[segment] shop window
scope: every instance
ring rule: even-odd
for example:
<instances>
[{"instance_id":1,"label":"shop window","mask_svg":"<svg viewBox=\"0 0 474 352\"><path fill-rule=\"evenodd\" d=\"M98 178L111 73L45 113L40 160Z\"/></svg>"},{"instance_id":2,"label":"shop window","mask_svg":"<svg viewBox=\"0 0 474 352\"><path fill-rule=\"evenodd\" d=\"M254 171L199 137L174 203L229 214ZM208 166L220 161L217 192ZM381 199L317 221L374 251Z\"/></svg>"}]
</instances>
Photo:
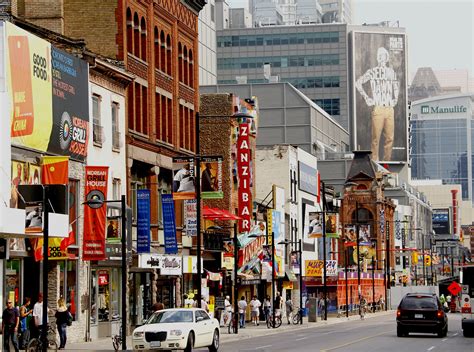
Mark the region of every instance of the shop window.
<instances>
[{"instance_id":1,"label":"shop window","mask_svg":"<svg viewBox=\"0 0 474 352\"><path fill-rule=\"evenodd\" d=\"M60 271L59 284L59 293L61 298L65 300L68 308L72 315L74 320L77 320L79 312L77 308L78 304L78 292L77 285L78 279L77 275L78 261L76 260L66 260L58 262Z\"/></svg>"},{"instance_id":2,"label":"shop window","mask_svg":"<svg viewBox=\"0 0 474 352\"><path fill-rule=\"evenodd\" d=\"M119 269L115 268L106 268L102 269L92 269L91 296L91 323L104 322L110 321L120 316L120 297L121 291Z\"/></svg>"}]
</instances>

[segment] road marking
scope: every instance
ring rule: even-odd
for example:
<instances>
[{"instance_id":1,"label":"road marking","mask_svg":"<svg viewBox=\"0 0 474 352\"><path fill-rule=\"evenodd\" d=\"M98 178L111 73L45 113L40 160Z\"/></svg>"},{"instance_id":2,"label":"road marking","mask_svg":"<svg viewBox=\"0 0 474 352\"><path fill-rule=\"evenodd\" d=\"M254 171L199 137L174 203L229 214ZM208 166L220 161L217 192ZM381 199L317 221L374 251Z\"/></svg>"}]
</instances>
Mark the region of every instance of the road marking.
<instances>
[{"instance_id":1,"label":"road marking","mask_svg":"<svg viewBox=\"0 0 474 352\"><path fill-rule=\"evenodd\" d=\"M258 350L261 349L269 348L267 347L272 347L272 345L266 345L264 346L257 347L254 349Z\"/></svg>"},{"instance_id":2,"label":"road marking","mask_svg":"<svg viewBox=\"0 0 474 352\"><path fill-rule=\"evenodd\" d=\"M457 336L458 334L459 333L454 333L453 336Z\"/></svg>"},{"instance_id":3,"label":"road marking","mask_svg":"<svg viewBox=\"0 0 474 352\"><path fill-rule=\"evenodd\" d=\"M431 346L431 347L426 350L429 351L430 351L435 348L435 346Z\"/></svg>"},{"instance_id":4,"label":"road marking","mask_svg":"<svg viewBox=\"0 0 474 352\"><path fill-rule=\"evenodd\" d=\"M307 337L301 337L303 338L299 338L294 341L298 341L303 340L309 338Z\"/></svg>"},{"instance_id":5,"label":"road marking","mask_svg":"<svg viewBox=\"0 0 474 352\"><path fill-rule=\"evenodd\" d=\"M447 338L445 338L441 340L443 341L441 342L445 342L447 339Z\"/></svg>"},{"instance_id":6,"label":"road marking","mask_svg":"<svg viewBox=\"0 0 474 352\"><path fill-rule=\"evenodd\" d=\"M320 352L325 352L334 350L339 349L343 347L349 346L349 345L353 344L369 339L386 334L387 333L392 332L392 330L387 330L387 331L374 335L368 336L343 344L336 346L331 348L325 349L320 350Z\"/></svg>"}]
</instances>

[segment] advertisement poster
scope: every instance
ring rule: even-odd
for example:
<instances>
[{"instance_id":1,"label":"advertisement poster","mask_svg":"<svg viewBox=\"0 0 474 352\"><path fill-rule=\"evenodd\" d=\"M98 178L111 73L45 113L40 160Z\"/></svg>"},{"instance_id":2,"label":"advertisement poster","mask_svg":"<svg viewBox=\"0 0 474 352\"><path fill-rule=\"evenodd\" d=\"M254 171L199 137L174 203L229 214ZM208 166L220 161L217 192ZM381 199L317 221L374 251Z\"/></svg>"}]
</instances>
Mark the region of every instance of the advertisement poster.
<instances>
[{"instance_id":1,"label":"advertisement poster","mask_svg":"<svg viewBox=\"0 0 474 352\"><path fill-rule=\"evenodd\" d=\"M151 243L150 234L150 189L138 189L137 192L137 253L150 253L150 241Z\"/></svg>"},{"instance_id":2,"label":"advertisement poster","mask_svg":"<svg viewBox=\"0 0 474 352\"><path fill-rule=\"evenodd\" d=\"M184 200L184 224L187 236L197 236L197 201L198 200L195 199L191 200Z\"/></svg>"},{"instance_id":3,"label":"advertisement poster","mask_svg":"<svg viewBox=\"0 0 474 352\"><path fill-rule=\"evenodd\" d=\"M323 260L305 260L305 270L306 276L313 277L323 277L324 273L323 268ZM337 276L337 260L326 260L326 276Z\"/></svg>"},{"instance_id":4,"label":"advertisement poster","mask_svg":"<svg viewBox=\"0 0 474 352\"><path fill-rule=\"evenodd\" d=\"M106 204L93 204L84 206L84 228L83 251L83 260L104 260L106 257L105 244L106 216L107 208ZM106 200L108 176L108 167L104 166L85 166L85 197L86 201L94 199L103 201Z\"/></svg>"},{"instance_id":5,"label":"advertisement poster","mask_svg":"<svg viewBox=\"0 0 474 352\"><path fill-rule=\"evenodd\" d=\"M209 156L207 157L202 157L201 160L200 170L201 174L201 199L223 199L222 180L222 166L223 156Z\"/></svg>"},{"instance_id":6,"label":"advertisement poster","mask_svg":"<svg viewBox=\"0 0 474 352\"><path fill-rule=\"evenodd\" d=\"M165 246L165 254L174 254L178 252L176 230L174 204L173 196L169 194L162 194L162 204L163 222L163 226Z\"/></svg>"},{"instance_id":7,"label":"advertisement poster","mask_svg":"<svg viewBox=\"0 0 474 352\"><path fill-rule=\"evenodd\" d=\"M238 229L239 233L250 231L251 224L252 212L251 168L252 166L251 161L250 138L249 140L250 130L250 123L239 123L239 130L237 142L237 162L238 184L238 216L242 218L238 222Z\"/></svg>"},{"instance_id":8,"label":"advertisement poster","mask_svg":"<svg viewBox=\"0 0 474 352\"><path fill-rule=\"evenodd\" d=\"M89 132L88 64L84 61L52 46L51 51L52 75L52 91L53 123L51 135L49 141L48 152L61 155L70 155L72 159L84 161L87 155L87 148Z\"/></svg>"},{"instance_id":9,"label":"advertisement poster","mask_svg":"<svg viewBox=\"0 0 474 352\"><path fill-rule=\"evenodd\" d=\"M6 56L7 83L11 101L11 130L12 144L18 146L70 157L75 160L84 161L87 155L87 145L89 129L88 74L88 63L54 47L48 42L33 35L6 21L6 33L7 37Z\"/></svg>"},{"instance_id":10,"label":"advertisement poster","mask_svg":"<svg viewBox=\"0 0 474 352\"><path fill-rule=\"evenodd\" d=\"M355 145L361 150L371 150L373 159L379 161L391 161L406 162L408 157L407 142L407 92L406 39L404 33L375 33L354 31L352 40L353 74L353 82L355 82L355 88L353 92L354 107Z\"/></svg>"},{"instance_id":11,"label":"advertisement poster","mask_svg":"<svg viewBox=\"0 0 474 352\"><path fill-rule=\"evenodd\" d=\"M285 248L285 244L277 244L285 240L284 234L281 229L282 228L281 219L281 213L278 211L272 210L272 225L273 239L275 242L275 260L274 269L277 277L281 277L285 275L284 264Z\"/></svg>"},{"instance_id":12,"label":"advertisement poster","mask_svg":"<svg viewBox=\"0 0 474 352\"><path fill-rule=\"evenodd\" d=\"M444 235L449 234L451 233L450 228L451 230L450 221L449 210L450 209L447 208L443 209L433 209L432 218L432 227L436 235Z\"/></svg>"},{"instance_id":13,"label":"advertisement poster","mask_svg":"<svg viewBox=\"0 0 474 352\"><path fill-rule=\"evenodd\" d=\"M119 219L115 218L108 218L107 221L106 242L109 244L120 244L121 242L120 230Z\"/></svg>"},{"instance_id":14,"label":"advertisement poster","mask_svg":"<svg viewBox=\"0 0 474 352\"><path fill-rule=\"evenodd\" d=\"M195 178L195 165L193 157L174 157L173 160L173 200L196 199Z\"/></svg>"}]
</instances>

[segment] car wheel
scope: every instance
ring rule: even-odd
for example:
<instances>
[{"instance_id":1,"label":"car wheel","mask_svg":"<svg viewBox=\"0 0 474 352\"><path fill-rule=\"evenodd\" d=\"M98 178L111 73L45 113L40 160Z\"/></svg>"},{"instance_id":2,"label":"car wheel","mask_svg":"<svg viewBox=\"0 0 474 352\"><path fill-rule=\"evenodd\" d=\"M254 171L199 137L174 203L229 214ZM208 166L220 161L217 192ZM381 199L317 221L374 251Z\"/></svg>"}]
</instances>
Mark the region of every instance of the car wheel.
<instances>
[{"instance_id":1,"label":"car wheel","mask_svg":"<svg viewBox=\"0 0 474 352\"><path fill-rule=\"evenodd\" d=\"M213 336L212 345L208 347L209 351L212 352L217 352L219 348L219 331L216 329L214 332Z\"/></svg>"},{"instance_id":2,"label":"car wheel","mask_svg":"<svg viewBox=\"0 0 474 352\"><path fill-rule=\"evenodd\" d=\"M440 338L441 338L445 336L446 336L445 333L445 328L439 328L441 329L437 332L437 336Z\"/></svg>"},{"instance_id":3,"label":"car wheel","mask_svg":"<svg viewBox=\"0 0 474 352\"><path fill-rule=\"evenodd\" d=\"M401 327L397 326L397 337L404 337L406 333L405 332Z\"/></svg>"},{"instance_id":4,"label":"car wheel","mask_svg":"<svg viewBox=\"0 0 474 352\"><path fill-rule=\"evenodd\" d=\"M184 352L191 352L193 348L194 344L194 335L192 331L191 331L188 336L187 344L185 350L184 348Z\"/></svg>"}]
</instances>

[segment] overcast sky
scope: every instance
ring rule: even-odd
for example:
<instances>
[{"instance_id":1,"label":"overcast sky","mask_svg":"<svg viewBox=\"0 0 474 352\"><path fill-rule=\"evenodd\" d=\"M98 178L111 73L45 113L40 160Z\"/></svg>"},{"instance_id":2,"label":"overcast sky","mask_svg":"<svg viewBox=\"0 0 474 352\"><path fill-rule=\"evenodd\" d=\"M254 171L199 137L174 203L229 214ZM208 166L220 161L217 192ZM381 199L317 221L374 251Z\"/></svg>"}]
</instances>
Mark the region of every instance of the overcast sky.
<instances>
[{"instance_id":1,"label":"overcast sky","mask_svg":"<svg viewBox=\"0 0 474 352\"><path fill-rule=\"evenodd\" d=\"M474 76L474 0L353 0L355 16L353 20L353 24L376 23L383 21L399 21L400 27L405 27L408 37L409 71L414 73L418 67L430 66L435 69L469 69ZM247 7L248 0L227 0L232 7Z\"/></svg>"}]
</instances>

